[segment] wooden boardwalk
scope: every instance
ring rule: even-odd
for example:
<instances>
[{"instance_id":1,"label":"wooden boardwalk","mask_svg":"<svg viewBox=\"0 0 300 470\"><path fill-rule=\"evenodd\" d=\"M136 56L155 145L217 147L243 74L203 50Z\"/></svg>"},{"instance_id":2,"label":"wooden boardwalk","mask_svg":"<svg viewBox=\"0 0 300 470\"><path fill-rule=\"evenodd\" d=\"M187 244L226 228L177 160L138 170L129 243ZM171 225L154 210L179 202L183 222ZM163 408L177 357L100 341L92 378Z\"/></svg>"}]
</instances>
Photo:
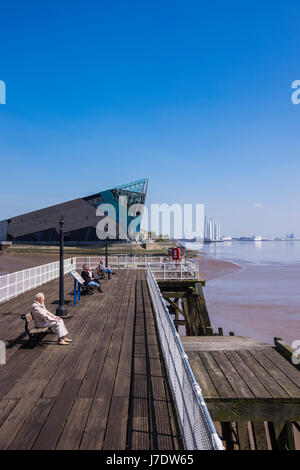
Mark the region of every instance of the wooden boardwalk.
<instances>
[{"instance_id":1,"label":"wooden boardwalk","mask_svg":"<svg viewBox=\"0 0 300 470\"><path fill-rule=\"evenodd\" d=\"M104 294L96 293L92 296L82 296L80 304L74 308L72 293L73 284L70 274L65 277L66 304L72 317L64 321L74 341L68 346L57 346L54 334L49 334L44 338L45 346L28 347L28 340L24 333L24 322L19 316L29 310L35 293L43 291L46 297L46 306L54 313L57 306L58 281L53 281L0 305L0 338L7 343L7 364L0 366L0 449L135 449L182 449L182 442L158 344L156 328L144 271L120 271L110 280L102 281Z\"/></svg>"},{"instance_id":2,"label":"wooden boardwalk","mask_svg":"<svg viewBox=\"0 0 300 470\"><path fill-rule=\"evenodd\" d=\"M181 337L182 342L212 418L216 422L222 422L223 434L227 449L233 448L233 427L231 423L235 423L237 440L241 449L250 449L250 433L254 435L256 449L266 449L271 447L275 449L295 448L291 422L300 422L300 372L288 361L277 352L275 348L268 344L249 338L237 336L208 336L206 337ZM247 422L252 422L252 430L248 431Z\"/></svg>"}]
</instances>

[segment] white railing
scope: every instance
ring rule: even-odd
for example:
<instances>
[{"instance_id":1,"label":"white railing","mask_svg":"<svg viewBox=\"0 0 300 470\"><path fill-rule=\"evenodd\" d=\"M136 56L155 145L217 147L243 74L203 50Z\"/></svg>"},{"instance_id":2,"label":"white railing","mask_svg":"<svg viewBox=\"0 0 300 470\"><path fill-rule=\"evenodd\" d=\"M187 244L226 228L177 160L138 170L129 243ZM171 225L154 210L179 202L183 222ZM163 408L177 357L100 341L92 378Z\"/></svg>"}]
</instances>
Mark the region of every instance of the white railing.
<instances>
[{"instance_id":1,"label":"white railing","mask_svg":"<svg viewBox=\"0 0 300 470\"><path fill-rule=\"evenodd\" d=\"M27 291L42 285L50 281L59 277L59 261L54 262L9 274L0 277L0 303L6 301ZM65 274L73 270L75 265L74 258L64 259L64 270Z\"/></svg>"},{"instance_id":2,"label":"white railing","mask_svg":"<svg viewBox=\"0 0 300 470\"><path fill-rule=\"evenodd\" d=\"M222 443L217 434L205 403L201 393L200 387L196 381L180 339L164 301L150 265L147 270L147 280L156 319L159 335L160 342L164 358L168 376L182 429L186 446L188 450L224 450Z\"/></svg>"},{"instance_id":3,"label":"white railing","mask_svg":"<svg viewBox=\"0 0 300 470\"><path fill-rule=\"evenodd\" d=\"M147 265L150 264L152 271L155 275L155 279L199 279L199 266L196 261L184 259L177 263L174 261L169 261L167 257L151 256L142 256L117 255L108 257L108 264L113 270L126 269L147 269ZM76 257L76 269L82 269L83 264L88 264L92 269L96 268L99 263L99 256L97 257L85 256L87 257Z\"/></svg>"},{"instance_id":4,"label":"white railing","mask_svg":"<svg viewBox=\"0 0 300 470\"><path fill-rule=\"evenodd\" d=\"M160 264L163 263L164 258L156 256L141 256L119 255L109 255L108 258L108 264L111 268L115 270L124 269L146 269L148 263L157 262ZM76 258L76 265L77 269L82 269L83 265L86 264L93 269L96 268L99 263L99 260L102 259L105 261L105 256L81 256Z\"/></svg>"},{"instance_id":5,"label":"white railing","mask_svg":"<svg viewBox=\"0 0 300 470\"><path fill-rule=\"evenodd\" d=\"M199 268L197 262L183 259L177 265L175 261L168 261L166 257L152 256L140 256L117 255L108 257L108 264L113 270L126 269L146 269L149 263L156 279L199 279ZM59 277L59 261L51 263L0 276L0 303L9 300L14 297L27 291L40 286L50 281ZM64 270L65 274L76 269L81 271L83 264L87 264L94 270L99 263L100 256L94 257L87 256L85 257L79 257L69 258L64 260Z\"/></svg>"}]
</instances>

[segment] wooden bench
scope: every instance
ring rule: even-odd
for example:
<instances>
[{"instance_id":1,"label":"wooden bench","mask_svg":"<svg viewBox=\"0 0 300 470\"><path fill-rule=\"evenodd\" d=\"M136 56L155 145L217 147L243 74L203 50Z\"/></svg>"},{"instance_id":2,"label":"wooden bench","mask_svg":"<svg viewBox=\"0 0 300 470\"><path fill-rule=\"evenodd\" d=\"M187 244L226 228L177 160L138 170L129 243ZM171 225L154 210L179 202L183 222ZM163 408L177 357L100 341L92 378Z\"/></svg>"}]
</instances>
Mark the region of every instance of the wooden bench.
<instances>
[{"instance_id":1,"label":"wooden bench","mask_svg":"<svg viewBox=\"0 0 300 470\"><path fill-rule=\"evenodd\" d=\"M27 314L20 315L22 319L25 320L25 330L28 336L31 343L34 341L37 343L41 344L40 341L43 336L49 331L48 327L37 328L34 321L31 313L27 313Z\"/></svg>"}]
</instances>

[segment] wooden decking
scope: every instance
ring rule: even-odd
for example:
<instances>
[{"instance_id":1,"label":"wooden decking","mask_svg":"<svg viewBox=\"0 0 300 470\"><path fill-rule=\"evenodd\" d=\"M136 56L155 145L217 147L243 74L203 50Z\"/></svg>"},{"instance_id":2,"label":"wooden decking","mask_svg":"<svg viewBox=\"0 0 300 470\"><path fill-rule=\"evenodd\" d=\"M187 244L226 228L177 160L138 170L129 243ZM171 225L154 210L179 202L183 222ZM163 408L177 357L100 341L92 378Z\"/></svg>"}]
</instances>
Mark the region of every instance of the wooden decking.
<instances>
[{"instance_id":1,"label":"wooden decking","mask_svg":"<svg viewBox=\"0 0 300 470\"><path fill-rule=\"evenodd\" d=\"M273 421L288 420L297 422L300 418L300 372L269 345L248 338L236 337L222 337L215 336L202 338L182 338L182 341L212 417L216 421L245 421L250 420Z\"/></svg>"},{"instance_id":2,"label":"wooden decking","mask_svg":"<svg viewBox=\"0 0 300 470\"><path fill-rule=\"evenodd\" d=\"M256 448L261 449L273 448L278 449L291 448L295 446L291 422L300 422L300 372L288 361L279 354L271 345L248 338L231 336L227 337L217 336L208 337L182 337L182 342L212 418L216 422L222 422L223 434L228 449L233 447L234 428L241 449L250 449L250 443L247 424L251 424Z\"/></svg>"},{"instance_id":3,"label":"wooden decking","mask_svg":"<svg viewBox=\"0 0 300 470\"><path fill-rule=\"evenodd\" d=\"M19 316L29 310L34 294L40 291L45 292L47 308L55 313L57 303L58 281L54 281L0 305L0 338L7 343L7 364L0 366L0 449L177 449L183 447L159 349L151 304L144 271L119 271L112 279L103 281L103 295L97 292L92 296L82 296L80 304L74 308L72 304L72 280L70 274L65 277L66 300L68 311L74 316L64 321L73 340L70 346L57 346L54 334L49 334L44 338L45 346L29 348L24 332L24 323Z\"/></svg>"}]
</instances>

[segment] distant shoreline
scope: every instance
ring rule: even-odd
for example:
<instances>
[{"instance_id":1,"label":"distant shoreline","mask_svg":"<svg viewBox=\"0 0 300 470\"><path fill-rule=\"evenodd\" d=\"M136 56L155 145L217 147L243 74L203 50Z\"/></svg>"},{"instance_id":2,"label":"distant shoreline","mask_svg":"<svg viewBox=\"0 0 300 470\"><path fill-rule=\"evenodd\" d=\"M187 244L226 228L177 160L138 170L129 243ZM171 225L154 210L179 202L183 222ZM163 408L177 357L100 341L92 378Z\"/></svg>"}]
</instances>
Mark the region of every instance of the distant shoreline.
<instances>
[{"instance_id":1,"label":"distant shoreline","mask_svg":"<svg viewBox=\"0 0 300 470\"><path fill-rule=\"evenodd\" d=\"M207 281L216 279L230 274L238 271L243 270L243 267L233 262L225 260L218 259L211 256L204 252L199 251L199 253L196 258L198 260L199 264L200 277Z\"/></svg>"}]
</instances>

